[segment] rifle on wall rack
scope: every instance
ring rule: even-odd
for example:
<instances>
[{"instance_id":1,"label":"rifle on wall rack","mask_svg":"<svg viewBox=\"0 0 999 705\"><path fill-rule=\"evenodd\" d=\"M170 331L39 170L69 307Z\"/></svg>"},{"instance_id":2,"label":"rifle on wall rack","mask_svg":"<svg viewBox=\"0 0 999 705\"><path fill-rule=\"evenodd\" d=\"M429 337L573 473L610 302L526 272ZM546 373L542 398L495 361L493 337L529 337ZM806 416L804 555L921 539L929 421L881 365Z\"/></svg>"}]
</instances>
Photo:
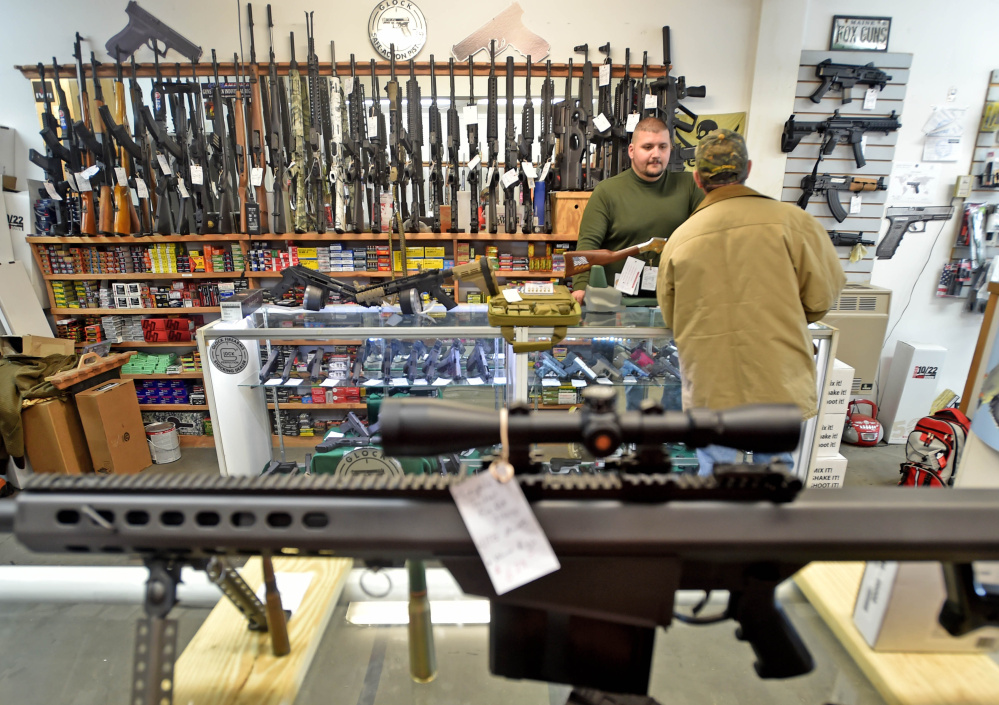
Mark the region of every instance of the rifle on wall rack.
<instances>
[{"instance_id":1,"label":"rifle on wall rack","mask_svg":"<svg viewBox=\"0 0 999 705\"><path fill-rule=\"evenodd\" d=\"M461 140L460 125L455 96L454 58L449 58L450 101L447 113L448 147L448 153L449 165L447 182L449 187L450 200L451 220L448 232L453 234L459 232L458 222L458 192L460 180L459 175L459 156Z\"/></svg>"},{"instance_id":2,"label":"rifle on wall rack","mask_svg":"<svg viewBox=\"0 0 999 705\"><path fill-rule=\"evenodd\" d=\"M429 109L430 171L429 177L430 193L432 204L432 219L431 232L440 233L442 229L441 216L441 208L444 200L443 187L444 183L442 162L444 155L441 118L437 102L436 75L435 71L434 56L430 55L431 86L431 104Z\"/></svg>"}]
</instances>

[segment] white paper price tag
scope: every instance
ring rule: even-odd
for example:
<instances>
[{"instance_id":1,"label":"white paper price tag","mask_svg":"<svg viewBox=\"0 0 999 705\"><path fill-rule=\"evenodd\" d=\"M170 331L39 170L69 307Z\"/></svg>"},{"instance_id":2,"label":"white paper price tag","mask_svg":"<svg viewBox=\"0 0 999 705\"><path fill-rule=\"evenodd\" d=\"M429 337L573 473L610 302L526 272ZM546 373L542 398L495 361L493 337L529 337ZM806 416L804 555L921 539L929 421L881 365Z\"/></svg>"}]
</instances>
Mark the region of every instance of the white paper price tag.
<instances>
[{"instance_id":1,"label":"white paper price tag","mask_svg":"<svg viewBox=\"0 0 999 705\"><path fill-rule=\"evenodd\" d=\"M468 168L473 169L477 168L481 163L481 156L477 153L468 163Z\"/></svg>"},{"instance_id":2,"label":"white paper price tag","mask_svg":"<svg viewBox=\"0 0 999 705\"><path fill-rule=\"evenodd\" d=\"M865 96L863 104L863 110L874 110L876 107L878 92L876 88L871 87L865 92Z\"/></svg>"},{"instance_id":3,"label":"white paper price tag","mask_svg":"<svg viewBox=\"0 0 999 705\"><path fill-rule=\"evenodd\" d=\"M390 380L391 386L397 387L404 386L409 386L409 381L405 378L393 378Z\"/></svg>"},{"instance_id":4,"label":"white paper price tag","mask_svg":"<svg viewBox=\"0 0 999 705\"><path fill-rule=\"evenodd\" d=\"M587 386L587 382L582 379L573 379L571 381L573 388L581 388Z\"/></svg>"},{"instance_id":5,"label":"white paper price tag","mask_svg":"<svg viewBox=\"0 0 999 705\"><path fill-rule=\"evenodd\" d=\"M636 113L632 113L628 115L626 122L626 131L630 133L634 132L635 128L640 120L640 115Z\"/></svg>"},{"instance_id":6,"label":"white paper price tag","mask_svg":"<svg viewBox=\"0 0 999 705\"><path fill-rule=\"evenodd\" d=\"M520 295L518 290L513 288L508 288L501 291L505 300L510 303L515 303L523 300Z\"/></svg>"},{"instance_id":7,"label":"white paper price tag","mask_svg":"<svg viewBox=\"0 0 999 705\"><path fill-rule=\"evenodd\" d=\"M203 167L196 163L192 163L190 168L192 185L197 185L199 186L204 184L204 178Z\"/></svg>"},{"instance_id":8,"label":"white paper price tag","mask_svg":"<svg viewBox=\"0 0 999 705\"><path fill-rule=\"evenodd\" d=\"M376 116L369 116L367 120L367 131L369 138L377 135L378 129L378 121Z\"/></svg>"},{"instance_id":9,"label":"white paper price tag","mask_svg":"<svg viewBox=\"0 0 999 705\"><path fill-rule=\"evenodd\" d=\"M264 386L272 387L281 386L282 384L282 380L278 378L276 379L270 379L265 382Z\"/></svg>"},{"instance_id":10,"label":"white paper price tag","mask_svg":"<svg viewBox=\"0 0 999 705\"><path fill-rule=\"evenodd\" d=\"M510 169L509 171L505 172L501 178L501 183L504 188L508 188L518 182L519 178L519 172L515 169Z\"/></svg>"},{"instance_id":11,"label":"white paper price tag","mask_svg":"<svg viewBox=\"0 0 999 705\"><path fill-rule=\"evenodd\" d=\"M72 191L78 191L80 190L77 185L74 175L71 172L67 171L65 173L66 180L69 184Z\"/></svg>"},{"instance_id":12,"label":"white paper price tag","mask_svg":"<svg viewBox=\"0 0 999 705\"><path fill-rule=\"evenodd\" d=\"M339 384L340 380L338 379L326 378L319 386L324 387L330 388L335 387Z\"/></svg>"},{"instance_id":13,"label":"white paper price tag","mask_svg":"<svg viewBox=\"0 0 999 705\"><path fill-rule=\"evenodd\" d=\"M543 181L545 180L549 172L552 163L550 159L543 165L541 172L538 177L538 180Z\"/></svg>"},{"instance_id":14,"label":"white paper price tag","mask_svg":"<svg viewBox=\"0 0 999 705\"><path fill-rule=\"evenodd\" d=\"M627 257L624 267L614 287L625 294L634 295L638 293L640 281L645 264L642 260L632 257Z\"/></svg>"},{"instance_id":15,"label":"white paper price tag","mask_svg":"<svg viewBox=\"0 0 999 705\"><path fill-rule=\"evenodd\" d=\"M521 161L521 167L524 173L527 178L532 180L537 179L537 174L534 166L532 162L526 161Z\"/></svg>"},{"instance_id":16,"label":"white paper price tag","mask_svg":"<svg viewBox=\"0 0 999 705\"><path fill-rule=\"evenodd\" d=\"M644 109L648 110L651 109L656 109L658 105L657 97L652 94L646 94L644 98Z\"/></svg>"},{"instance_id":17,"label":"white paper price tag","mask_svg":"<svg viewBox=\"0 0 999 705\"><path fill-rule=\"evenodd\" d=\"M613 382L605 377L600 377L595 381L599 384L604 385L611 385L614 383Z\"/></svg>"},{"instance_id":18,"label":"white paper price tag","mask_svg":"<svg viewBox=\"0 0 999 705\"><path fill-rule=\"evenodd\" d=\"M627 376L623 378L623 384L628 385L632 385L637 384L637 379L633 376Z\"/></svg>"},{"instance_id":19,"label":"white paper price tag","mask_svg":"<svg viewBox=\"0 0 999 705\"><path fill-rule=\"evenodd\" d=\"M164 175L172 175L172 171L170 167L169 163L164 154L157 154L156 157L161 170Z\"/></svg>"},{"instance_id":20,"label":"white paper price tag","mask_svg":"<svg viewBox=\"0 0 999 705\"><path fill-rule=\"evenodd\" d=\"M420 379L415 379L413 383L413 386L427 386L428 384L427 380L422 378L418 378Z\"/></svg>"},{"instance_id":21,"label":"white paper price tag","mask_svg":"<svg viewBox=\"0 0 999 705\"><path fill-rule=\"evenodd\" d=\"M607 118L602 112L594 118L593 123L595 128L601 133L611 128L611 124Z\"/></svg>"},{"instance_id":22,"label":"white paper price tag","mask_svg":"<svg viewBox=\"0 0 999 705\"><path fill-rule=\"evenodd\" d=\"M252 167L250 177L252 187L259 187L263 182L264 169L261 167Z\"/></svg>"},{"instance_id":23,"label":"white paper price tag","mask_svg":"<svg viewBox=\"0 0 999 705\"><path fill-rule=\"evenodd\" d=\"M180 194L181 198L185 199L191 197L183 181L178 181L177 185L179 194Z\"/></svg>"},{"instance_id":24,"label":"white paper price tag","mask_svg":"<svg viewBox=\"0 0 999 705\"><path fill-rule=\"evenodd\" d=\"M559 569L560 564L516 480L501 483L489 472L482 472L450 487L451 494L487 571L497 595L501 595Z\"/></svg>"},{"instance_id":25,"label":"white paper price tag","mask_svg":"<svg viewBox=\"0 0 999 705\"><path fill-rule=\"evenodd\" d=\"M128 187L127 175L125 169L121 167L115 167L114 170L116 180L119 186L124 187Z\"/></svg>"},{"instance_id":26,"label":"white paper price tag","mask_svg":"<svg viewBox=\"0 0 999 705\"><path fill-rule=\"evenodd\" d=\"M92 179L96 175L99 173L101 167L95 164L82 172L88 179Z\"/></svg>"},{"instance_id":27,"label":"white paper price tag","mask_svg":"<svg viewBox=\"0 0 999 705\"><path fill-rule=\"evenodd\" d=\"M364 386L372 386L381 385L382 381L379 379L369 379L365 381Z\"/></svg>"},{"instance_id":28,"label":"white paper price tag","mask_svg":"<svg viewBox=\"0 0 999 705\"><path fill-rule=\"evenodd\" d=\"M658 267L646 266L642 272L641 289L644 290L654 291L656 289L656 285L658 273Z\"/></svg>"},{"instance_id":29,"label":"white paper price tag","mask_svg":"<svg viewBox=\"0 0 999 705\"><path fill-rule=\"evenodd\" d=\"M45 189L52 200L61 201L63 200L56 189L52 182L47 181L43 184Z\"/></svg>"},{"instance_id":30,"label":"white paper price tag","mask_svg":"<svg viewBox=\"0 0 999 705\"><path fill-rule=\"evenodd\" d=\"M542 378L542 387L558 387L562 385L559 379L553 378Z\"/></svg>"},{"instance_id":31,"label":"white paper price tag","mask_svg":"<svg viewBox=\"0 0 999 705\"><path fill-rule=\"evenodd\" d=\"M862 199L861 193L858 192L851 197L850 205L849 214L854 215L861 213Z\"/></svg>"},{"instance_id":32,"label":"white paper price tag","mask_svg":"<svg viewBox=\"0 0 999 705\"><path fill-rule=\"evenodd\" d=\"M137 177L135 180L136 184L136 188L137 194L139 198L145 199L149 197L148 187L147 186L143 179Z\"/></svg>"},{"instance_id":33,"label":"white paper price tag","mask_svg":"<svg viewBox=\"0 0 999 705\"><path fill-rule=\"evenodd\" d=\"M92 192L92 186L88 178L82 173L76 175L76 180L77 190L80 192Z\"/></svg>"},{"instance_id":34,"label":"white paper price tag","mask_svg":"<svg viewBox=\"0 0 999 705\"><path fill-rule=\"evenodd\" d=\"M354 77L347 77L344 81L344 93L349 94L353 92L354 82Z\"/></svg>"},{"instance_id":35,"label":"white paper price tag","mask_svg":"<svg viewBox=\"0 0 999 705\"><path fill-rule=\"evenodd\" d=\"M301 379L289 379L283 383L283 387L284 386L296 387L302 384L303 380Z\"/></svg>"},{"instance_id":36,"label":"white paper price tag","mask_svg":"<svg viewBox=\"0 0 999 705\"><path fill-rule=\"evenodd\" d=\"M449 378L438 378L433 382L433 386L445 386L449 384L452 380Z\"/></svg>"},{"instance_id":37,"label":"white paper price tag","mask_svg":"<svg viewBox=\"0 0 999 705\"><path fill-rule=\"evenodd\" d=\"M468 105L463 108L463 119L466 124L476 124L478 120L478 105Z\"/></svg>"},{"instance_id":38,"label":"white paper price tag","mask_svg":"<svg viewBox=\"0 0 999 705\"><path fill-rule=\"evenodd\" d=\"M490 166L487 172L485 183L487 186L492 183L493 176L495 169L495 167Z\"/></svg>"},{"instance_id":39,"label":"white paper price tag","mask_svg":"<svg viewBox=\"0 0 999 705\"><path fill-rule=\"evenodd\" d=\"M600 65L599 70L599 75L598 86L606 86L610 85L611 77L611 64L605 63Z\"/></svg>"},{"instance_id":40,"label":"white paper price tag","mask_svg":"<svg viewBox=\"0 0 999 705\"><path fill-rule=\"evenodd\" d=\"M477 377L467 378L467 384L471 386L479 386L484 384L484 382L481 378Z\"/></svg>"}]
</instances>

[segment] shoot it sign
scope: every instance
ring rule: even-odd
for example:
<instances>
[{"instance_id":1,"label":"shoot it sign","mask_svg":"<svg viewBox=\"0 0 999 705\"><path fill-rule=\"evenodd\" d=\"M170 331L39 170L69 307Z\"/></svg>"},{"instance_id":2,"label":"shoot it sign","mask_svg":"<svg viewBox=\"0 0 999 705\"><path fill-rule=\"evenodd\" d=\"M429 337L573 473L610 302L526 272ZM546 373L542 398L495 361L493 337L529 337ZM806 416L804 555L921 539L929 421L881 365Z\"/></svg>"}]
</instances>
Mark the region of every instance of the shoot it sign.
<instances>
[{"instance_id":1,"label":"shoot it sign","mask_svg":"<svg viewBox=\"0 0 999 705\"><path fill-rule=\"evenodd\" d=\"M887 51L890 28L891 18L879 17L856 17L834 16L829 50L878 51L882 52Z\"/></svg>"}]
</instances>

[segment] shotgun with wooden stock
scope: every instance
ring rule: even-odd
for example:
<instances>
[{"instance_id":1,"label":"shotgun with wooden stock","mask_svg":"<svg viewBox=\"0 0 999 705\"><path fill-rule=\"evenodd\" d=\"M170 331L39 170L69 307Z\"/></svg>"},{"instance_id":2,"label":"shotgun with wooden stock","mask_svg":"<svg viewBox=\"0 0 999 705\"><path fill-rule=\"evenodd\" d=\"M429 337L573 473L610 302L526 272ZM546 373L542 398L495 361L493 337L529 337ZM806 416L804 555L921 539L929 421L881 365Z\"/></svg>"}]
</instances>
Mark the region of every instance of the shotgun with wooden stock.
<instances>
[{"instance_id":1,"label":"shotgun with wooden stock","mask_svg":"<svg viewBox=\"0 0 999 705\"><path fill-rule=\"evenodd\" d=\"M570 278L577 274L588 271L593 265L604 265L649 252L661 253L666 242L664 238L653 237L644 243L616 251L606 249L568 252L565 256L565 277Z\"/></svg>"}]
</instances>

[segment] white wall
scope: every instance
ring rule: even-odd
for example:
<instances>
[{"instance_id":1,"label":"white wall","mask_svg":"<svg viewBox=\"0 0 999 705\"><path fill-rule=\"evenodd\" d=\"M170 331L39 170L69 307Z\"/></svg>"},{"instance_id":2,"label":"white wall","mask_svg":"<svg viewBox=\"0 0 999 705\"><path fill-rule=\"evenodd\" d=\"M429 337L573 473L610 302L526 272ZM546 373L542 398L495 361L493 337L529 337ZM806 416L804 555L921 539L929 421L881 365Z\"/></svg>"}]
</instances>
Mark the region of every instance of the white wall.
<instances>
[{"instance_id":1,"label":"white wall","mask_svg":"<svg viewBox=\"0 0 999 705\"><path fill-rule=\"evenodd\" d=\"M965 120L969 136L958 162L943 165L937 203L946 204L956 175L967 173L989 72L999 66L994 36L999 4L993 0L952 0L943 11L936 0L809 0L805 16L775 30L772 15L786 0L716 0L706 3L637 0L522 3L525 26L552 43L551 60L564 63L576 44L586 42L594 47L610 40L614 62L622 62L626 45L631 47L636 64L647 50L653 63L662 61L661 25L671 25L674 67L694 85L707 85L708 98L689 101L690 108L704 113L743 111L770 103L773 114L791 114L782 93L773 89L797 70L789 58L775 59L770 81L762 82L759 62L780 54L774 43L797 50L827 48L832 14L881 15L893 17L889 50L915 54L896 154L897 161L920 161L922 145L920 128L934 104L945 102L948 88L957 88L957 103L969 107ZM17 130L18 177L40 178L40 171L26 162L27 147L41 148L28 82L11 66L51 61L53 52L62 63L70 63L74 33L78 30L104 59L103 42L125 25L125 0L52 1L43 12L59 22L40 22L41 7L25 2L5 8L8 29L0 50L0 122ZM897 320L920 266L931 256L906 313L884 348L890 358L896 338L941 341L951 350L942 385L961 391L982 317L960 312L960 303L933 296L941 267L948 258L958 219L947 224L932 254L927 236L908 234L893 260L876 263L872 282L896 290L892 324ZM305 11L314 10L320 60L327 61L329 39L336 40L338 60L353 54L362 62L374 55L366 36L367 19L375 2L322 4L309 0L290 0L274 4L278 60L289 58L287 32L295 31L299 60L305 56ZM215 47L222 59L239 50L235 2L140 0L141 5L205 50L205 59ZM418 58L447 58L451 46L506 7L507 3L458 6L444 0L419 0L429 25L428 44ZM781 159L776 137L781 125L754 122L751 114L749 139L760 176L762 162ZM254 3L258 61L267 57L265 2ZM773 144L757 138L757 129L774 135ZM143 48L136 58L151 61L151 51ZM244 27L244 51L248 53L248 38ZM940 226L930 224L930 238Z\"/></svg>"},{"instance_id":2,"label":"white wall","mask_svg":"<svg viewBox=\"0 0 999 705\"><path fill-rule=\"evenodd\" d=\"M999 4L991 0L955 0L944 5L934 0L885 0L875 3L860 0L812 1L802 48L827 48L833 14L892 16L889 51L914 54L895 154L895 162L922 162L923 126L935 105L946 104L949 89L958 90L953 105L967 107L964 119L965 135L958 161L941 163L941 177L932 201L936 205L949 205L957 175L968 174L991 69L999 68L999 51L996 47L994 29L999 18ZM893 259L875 261L871 283L894 290L889 330L896 326L884 345L881 381L886 380L897 340L940 344L948 348L947 362L939 386L962 393L983 316L962 311L963 300L936 298L936 286L943 264L948 261L960 224L960 201L954 201L958 214L945 224L929 223L925 234L907 233ZM903 317L899 318L912 290L912 299ZM938 232L940 236L931 253L931 245Z\"/></svg>"}]
</instances>

